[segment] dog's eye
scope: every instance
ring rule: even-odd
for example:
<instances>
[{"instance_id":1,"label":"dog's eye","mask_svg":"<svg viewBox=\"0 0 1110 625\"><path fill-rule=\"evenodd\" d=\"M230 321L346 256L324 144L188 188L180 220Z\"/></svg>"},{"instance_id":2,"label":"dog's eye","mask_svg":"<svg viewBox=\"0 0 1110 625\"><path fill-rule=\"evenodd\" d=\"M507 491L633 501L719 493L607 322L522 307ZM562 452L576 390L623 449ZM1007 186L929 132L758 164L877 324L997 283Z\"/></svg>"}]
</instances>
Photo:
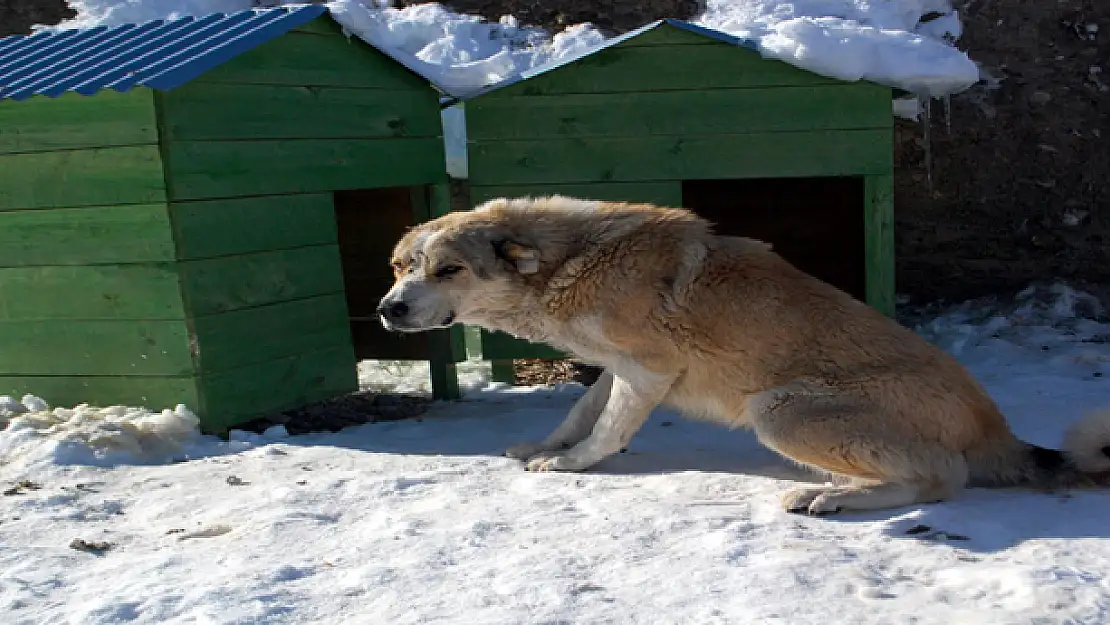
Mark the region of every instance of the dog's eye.
<instances>
[{"instance_id":1,"label":"dog's eye","mask_svg":"<svg viewBox=\"0 0 1110 625\"><path fill-rule=\"evenodd\" d=\"M454 265L448 265L450 266L445 266L437 270L434 274L436 278L446 278L458 273L464 269L460 266Z\"/></svg>"}]
</instances>

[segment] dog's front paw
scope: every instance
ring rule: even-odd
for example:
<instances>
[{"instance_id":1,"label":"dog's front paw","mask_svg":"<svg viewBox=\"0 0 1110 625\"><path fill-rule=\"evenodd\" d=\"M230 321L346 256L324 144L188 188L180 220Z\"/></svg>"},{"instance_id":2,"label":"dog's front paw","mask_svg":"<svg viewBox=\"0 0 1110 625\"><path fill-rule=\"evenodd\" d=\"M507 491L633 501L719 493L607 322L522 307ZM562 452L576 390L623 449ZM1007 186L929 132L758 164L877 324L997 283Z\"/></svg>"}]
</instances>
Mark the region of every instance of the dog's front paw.
<instances>
[{"instance_id":1,"label":"dog's front paw","mask_svg":"<svg viewBox=\"0 0 1110 625\"><path fill-rule=\"evenodd\" d=\"M527 471L538 472L571 471L580 471L586 469L593 463L587 462L570 455L559 453L539 453L530 458L526 465Z\"/></svg>"},{"instance_id":2,"label":"dog's front paw","mask_svg":"<svg viewBox=\"0 0 1110 625\"><path fill-rule=\"evenodd\" d=\"M785 509L788 513L805 514L812 516L825 516L835 514L841 511L831 494L836 491L827 487L806 487L791 490L783 495L782 502Z\"/></svg>"},{"instance_id":3,"label":"dog's front paw","mask_svg":"<svg viewBox=\"0 0 1110 625\"><path fill-rule=\"evenodd\" d=\"M530 442L510 446L505 452L505 456L515 459L522 460L527 460L536 455L544 451L549 451L550 448L541 443Z\"/></svg>"}]
</instances>

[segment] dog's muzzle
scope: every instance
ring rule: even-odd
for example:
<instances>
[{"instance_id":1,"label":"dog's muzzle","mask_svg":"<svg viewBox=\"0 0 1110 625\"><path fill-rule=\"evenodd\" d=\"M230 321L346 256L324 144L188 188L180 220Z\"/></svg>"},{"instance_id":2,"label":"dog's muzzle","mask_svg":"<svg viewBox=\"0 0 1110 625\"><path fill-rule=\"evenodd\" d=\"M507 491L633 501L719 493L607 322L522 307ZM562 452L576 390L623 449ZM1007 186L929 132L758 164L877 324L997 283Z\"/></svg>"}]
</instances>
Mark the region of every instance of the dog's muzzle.
<instances>
[{"instance_id":1,"label":"dog's muzzle","mask_svg":"<svg viewBox=\"0 0 1110 625\"><path fill-rule=\"evenodd\" d=\"M449 327L455 320L456 316L453 311L437 324L429 326L419 325L413 325L408 318L411 312L410 307L402 301L396 301L390 302L383 300L377 308L377 312L385 329L400 332L419 332L439 328Z\"/></svg>"}]
</instances>

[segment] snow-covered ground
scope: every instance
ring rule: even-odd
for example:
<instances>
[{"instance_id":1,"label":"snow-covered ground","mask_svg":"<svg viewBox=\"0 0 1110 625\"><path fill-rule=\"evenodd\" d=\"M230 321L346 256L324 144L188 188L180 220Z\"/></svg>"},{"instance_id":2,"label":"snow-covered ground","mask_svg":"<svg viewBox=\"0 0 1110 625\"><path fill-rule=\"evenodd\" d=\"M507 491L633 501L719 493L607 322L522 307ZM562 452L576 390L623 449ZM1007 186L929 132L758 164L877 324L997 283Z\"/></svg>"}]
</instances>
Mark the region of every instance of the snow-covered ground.
<instances>
[{"instance_id":1,"label":"snow-covered ground","mask_svg":"<svg viewBox=\"0 0 1110 625\"><path fill-rule=\"evenodd\" d=\"M764 56L779 59L820 74L851 81L866 79L926 96L937 97L962 90L979 80L979 70L966 54L951 44L962 32L959 16L948 0L706 0L704 13L693 20L696 24L753 41ZM349 32L384 50L452 95L464 96L488 86L513 79L529 69L581 55L603 43L605 36L589 24L577 24L553 35L541 29L521 27L510 15L497 22L487 23L474 16L457 14L434 2L392 9L389 0L333 0L327 4L331 13ZM154 19L246 10L252 7L298 3L291 0L67 0L78 15L60 25L64 28L142 22Z\"/></svg>"},{"instance_id":2,"label":"snow-covered ground","mask_svg":"<svg viewBox=\"0 0 1110 625\"><path fill-rule=\"evenodd\" d=\"M421 421L372 424L330 434L287 436L279 426L264 435L235 434L230 442L198 435L186 410L156 414L136 409L17 412L16 401L0 400L12 420L0 439L0 582L0 621L6 624L197 623L459 624L620 623L1110 623L1110 492L1045 493L975 489L950 502L820 519L789 515L779 508L778 494L803 475L757 444L750 434L685 421L660 410L628 450L585 474L532 474L499 453L512 443L541 436L556 425L582 388L511 388L475 384L463 403L439 404ZM1088 410L1110 404L1110 328L1093 298L1059 287L1028 292L1015 303L972 302L921 322L920 333L956 354L988 386L1020 435L1040 444L1057 445L1066 425ZM419 370L394 369L408 386L418 385Z\"/></svg>"}]
</instances>

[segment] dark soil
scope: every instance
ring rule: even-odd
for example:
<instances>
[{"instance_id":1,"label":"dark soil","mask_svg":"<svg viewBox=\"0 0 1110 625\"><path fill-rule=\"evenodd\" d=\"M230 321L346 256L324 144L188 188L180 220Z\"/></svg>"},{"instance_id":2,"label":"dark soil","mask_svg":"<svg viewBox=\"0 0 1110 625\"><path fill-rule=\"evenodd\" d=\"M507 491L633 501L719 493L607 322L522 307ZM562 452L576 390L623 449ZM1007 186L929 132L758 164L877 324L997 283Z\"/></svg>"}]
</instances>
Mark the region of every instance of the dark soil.
<instances>
[{"instance_id":1,"label":"dark soil","mask_svg":"<svg viewBox=\"0 0 1110 625\"><path fill-rule=\"evenodd\" d=\"M56 24L67 18L74 16L75 12L68 8L63 0L0 0L0 36L29 33L33 24Z\"/></svg>"},{"instance_id":2,"label":"dark soil","mask_svg":"<svg viewBox=\"0 0 1110 625\"><path fill-rule=\"evenodd\" d=\"M324 431L335 432L351 426L386 421L392 421L420 417L426 410L431 401L424 396L391 394L381 394L370 392L358 392L337 397L273 415L260 418L236 427L236 429L260 433L273 426L282 425L292 435Z\"/></svg>"}]
</instances>

